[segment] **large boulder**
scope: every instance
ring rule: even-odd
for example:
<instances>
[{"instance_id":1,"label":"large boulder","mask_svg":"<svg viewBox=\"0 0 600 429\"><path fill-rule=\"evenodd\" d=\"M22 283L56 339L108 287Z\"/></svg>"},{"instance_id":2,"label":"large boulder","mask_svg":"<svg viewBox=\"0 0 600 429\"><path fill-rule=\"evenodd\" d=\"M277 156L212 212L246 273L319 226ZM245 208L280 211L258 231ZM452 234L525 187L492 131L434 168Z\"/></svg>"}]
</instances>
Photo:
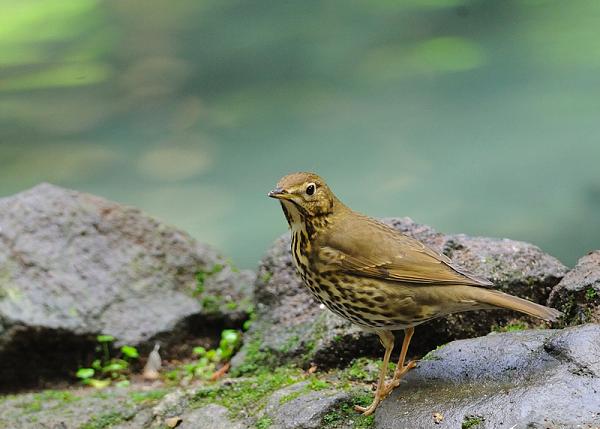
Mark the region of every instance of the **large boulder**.
<instances>
[{"instance_id":1,"label":"large boulder","mask_svg":"<svg viewBox=\"0 0 600 429\"><path fill-rule=\"evenodd\" d=\"M586 325L562 330L539 330L493 334L480 338L453 342L432 353L404 378L400 386L378 408L375 415L375 428L388 429L436 427L443 428L590 428L600 426L600 360L600 325Z\"/></svg>"},{"instance_id":2,"label":"large boulder","mask_svg":"<svg viewBox=\"0 0 600 429\"><path fill-rule=\"evenodd\" d=\"M565 314L564 323L567 325L572 325L590 322L596 323L600 322L600 250L596 250L581 258L576 265L554 288L549 299L549 304L561 310Z\"/></svg>"},{"instance_id":3,"label":"large boulder","mask_svg":"<svg viewBox=\"0 0 600 429\"><path fill-rule=\"evenodd\" d=\"M116 337L116 345L127 344L149 349L156 340L163 343L162 353L169 354L169 346L188 336L211 329L241 325L251 305L253 273L239 272L211 247L198 242L185 233L164 224L135 209L91 195L43 184L28 191L0 200L0 386L6 389L39 382L39 378L51 378L72 374L94 348L96 334L107 334Z\"/></svg>"},{"instance_id":4,"label":"large boulder","mask_svg":"<svg viewBox=\"0 0 600 429\"><path fill-rule=\"evenodd\" d=\"M241 353L234 360L234 368L240 372L251 370L260 364L278 365L287 362L294 362L304 366L314 363L325 367L342 365L354 357L364 355L378 356L383 352L376 337L339 318L318 304L296 274L290 254L289 233L279 238L268 251L258 270L255 292L256 308L256 319L246 337L246 341ZM513 240L440 234L428 226L418 224L407 218L384 220L391 226L424 242L447 255L467 269L494 282L496 288L544 304L551 290L563 277L567 270L563 264L534 245ZM532 326L540 325L538 321L511 311L489 311L457 314L417 327L409 355L418 355L454 339L474 337L487 334L494 328L516 320Z\"/></svg>"}]
</instances>

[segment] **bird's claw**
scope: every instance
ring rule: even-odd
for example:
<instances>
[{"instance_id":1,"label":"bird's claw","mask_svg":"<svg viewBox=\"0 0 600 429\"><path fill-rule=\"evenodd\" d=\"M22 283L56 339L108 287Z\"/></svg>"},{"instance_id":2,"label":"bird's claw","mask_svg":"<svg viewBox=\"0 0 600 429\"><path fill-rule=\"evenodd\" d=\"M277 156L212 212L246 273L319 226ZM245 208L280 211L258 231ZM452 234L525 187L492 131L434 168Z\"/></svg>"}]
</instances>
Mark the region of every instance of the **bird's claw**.
<instances>
[{"instance_id":1,"label":"bird's claw","mask_svg":"<svg viewBox=\"0 0 600 429\"><path fill-rule=\"evenodd\" d=\"M395 371L394 376L389 382L385 384L382 390L382 399L386 397L390 394L392 390L399 386L402 377L410 370L416 367L417 362L413 360L407 363L407 364L400 368Z\"/></svg>"},{"instance_id":2,"label":"bird's claw","mask_svg":"<svg viewBox=\"0 0 600 429\"><path fill-rule=\"evenodd\" d=\"M357 405L354 406L354 409L359 412L363 414L361 415L367 416L371 415L375 410L380 401L381 400L376 397L373 401L368 407L364 407Z\"/></svg>"}]
</instances>

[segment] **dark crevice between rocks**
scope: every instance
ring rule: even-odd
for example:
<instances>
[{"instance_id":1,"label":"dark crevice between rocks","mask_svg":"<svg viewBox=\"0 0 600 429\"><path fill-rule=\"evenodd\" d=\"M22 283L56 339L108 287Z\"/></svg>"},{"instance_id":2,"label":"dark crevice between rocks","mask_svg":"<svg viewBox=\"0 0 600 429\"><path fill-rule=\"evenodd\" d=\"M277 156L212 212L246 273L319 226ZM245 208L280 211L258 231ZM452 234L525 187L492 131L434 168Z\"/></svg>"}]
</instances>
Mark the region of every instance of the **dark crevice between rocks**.
<instances>
[{"instance_id":1,"label":"dark crevice between rocks","mask_svg":"<svg viewBox=\"0 0 600 429\"><path fill-rule=\"evenodd\" d=\"M69 330L14 325L2 334L0 342L10 339L0 356L0 393L4 394L36 389L64 387L78 383L75 374L80 367L88 367L94 359L98 357L96 336L103 332L78 335ZM141 360L132 362L132 370L136 372L141 370L147 356L157 341L161 346L160 352L163 359L191 359L194 346L212 348L218 345L222 330L227 329L241 329L247 317L222 317L194 314L183 320L171 331L157 334L143 343L135 345L139 349ZM116 351L111 348L111 356L115 356Z\"/></svg>"},{"instance_id":2,"label":"dark crevice between rocks","mask_svg":"<svg viewBox=\"0 0 600 429\"><path fill-rule=\"evenodd\" d=\"M85 335L77 336L68 330L31 327L16 325L4 333L4 337L10 336L11 340L0 356L0 392L5 393L35 388L44 388L60 382L74 380L77 369L82 364L91 360L97 343L94 335Z\"/></svg>"},{"instance_id":3,"label":"dark crevice between rocks","mask_svg":"<svg viewBox=\"0 0 600 429\"><path fill-rule=\"evenodd\" d=\"M218 345L221 337L221 332L225 329L234 329L241 330L244 323L248 318L248 316L231 318L200 314L193 314L179 322L173 329L167 332L157 334L143 344L138 347L143 356L150 352L157 341L161 346L161 357L168 359L183 359L192 357L192 349L197 346L201 346L209 348L213 348Z\"/></svg>"}]
</instances>

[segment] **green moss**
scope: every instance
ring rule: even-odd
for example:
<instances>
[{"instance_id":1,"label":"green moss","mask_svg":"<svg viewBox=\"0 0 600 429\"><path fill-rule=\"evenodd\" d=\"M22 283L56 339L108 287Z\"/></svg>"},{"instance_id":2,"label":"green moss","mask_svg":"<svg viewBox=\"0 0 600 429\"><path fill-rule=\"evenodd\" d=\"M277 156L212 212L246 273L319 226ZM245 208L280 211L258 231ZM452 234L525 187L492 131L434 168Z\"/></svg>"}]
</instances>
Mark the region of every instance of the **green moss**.
<instances>
[{"instance_id":1,"label":"green moss","mask_svg":"<svg viewBox=\"0 0 600 429\"><path fill-rule=\"evenodd\" d=\"M525 323L521 322L517 322L513 323L510 323L504 326L499 326L495 325L492 327L492 331L495 332L510 332L521 331L527 329L528 327Z\"/></svg>"},{"instance_id":2,"label":"green moss","mask_svg":"<svg viewBox=\"0 0 600 429\"><path fill-rule=\"evenodd\" d=\"M299 397L306 392L305 389L301 389L294 392L292 392L280 398L279 403L281 405L293 400Z\"/></svg>"},{"instance_id":3,"label":"green moss","mask_svg":"<svg viewBox=\"0 0 600 429\"><path fill-rule=\"evenodd\" d=\"M220 264L216 264L208 270L196 272L195 276L196 280L196 286L193 292L193 294L201 303L204 312L209 314L227 310L231 311L241 309L249 313L252 311L252 302L247 298L240 301L236 301L232 297L220 295L217 291L207 292L206 289L206 282L208 278L220 272L224 269L224 266ZM232 271L236 271L230 264L229 266Z\"/></svg>"},{"instance_id":4,"label":"green moss","mask_svg":"<svg viewBox=\"0 0 600 429\"><path fill-rule=\"evenodd\" d=\"M285 343L279 350L283 353L287 353L291 350L292 350L299 345L299 341L300 339L298 335L294 334L289 337Z\"/></svg>"},{"instance_id":5,"label":"green moss","mask_svg":"<svg viewBox=\"0 0 600 429\"><path fill-rule=\"evenodd\" d=\"M422 361L435 360L440 360L440 359L436 354L436 352L440 350L448 344L443 344L438 346L433 350L429 351L426 355L421 358Z\"/></svg>"},{"instance_id":6,"label":"green moss","mask_svg":"<svg viewBox=\"0 0 600 429\"><path fill-rule=\"evenodd\" d=\"M22 408L24 412L29 413L34 413L42 410L42 402L39 400L35 400L35 399L31 401L26 401L15 405L17 406L15 407Z\"/></svg>"},{"instance_id":7,"label":"green moss","mask_svg":"<svg viewBox=\"0 0 600 429\"><path fill-rule=\"evenodd\" d=\"M342 378L350 380L367 381L373 381L373 371L369 371L368 368L371 364L376 362L368 358L362 357L353 360L349 366L343 370L342 374Z\"/></svg>"},{"instance_id":8,"label":"green moss","mask_svg":"<svg viewBox=\"0 0 600 429\"><path fill-rule=\"evenodd\" d=\"M575 299L573 295L569 295L567 300L562 304L560 310L564 314L563 319L561 322L561 326L567 326L573 322L574 315L576 306Z\"/></svg>"},{"instance_id":9,"label":"green moss","mask_svg":"<svg viewBox=\"0 0 600 429\"><path fill-rule=\"evenodd\" d=\"M221 296L207 295L201 298L202 307L203 311L209 313L214 313L218 312L222 301Z\"/></svg>"},{"instance_id":10,"label":"green moss","mask_svg":"<svg viewBox=\"0 0 600 429\"><path fill-rule=\"evenodd\" d=\"M268 283L272 277L272 273L268 271L265 271L261 276L260 278L263 283Z\"/></svg>"},{"instance_id":11,"label":"green moss","mask_svg":"<svg viewBox=\"0 0 600 429\"><path fill-rule=\"evenodd\" d=\"M475 427L480 424L484 421L483 417L479 416L476 416L471 415L467 416L464 416L463 423L462 421L461 429L469 429Z\"/></svg>"},{"instance_id":12,"label":"green moss","mask_svg":"<svg viewBox=\"0 0 600 429\"><path fill-rule=\"evenodd\" d=\"M346 428L350 423L353 429L368 429L373 427L374 421L374 416L368 416L358 415L354 409L354 405L368 406L372 400L372 395L360 392L353 395L351 400L342 403L325 415L321 423L321 427L324 429L332 429L340 427Z\"/></svg>"},{"instance_id":13,"label":"green moss","mask_svg":"<svg viewBox=\"0 0 600 429\"><path fill-rule=\"evenodd\" d=\"M111 396L108 392L100 390L96 392L93 395L94 398L103 399L109 399Z\"/></svg>"},{"instance_id":14,"label":"green moss","mask_svg":"<svg viewBox=\"0 0 600 429\"><path fill-rule=\"evenodd\" d=\"M97 416L94 416L80 427L80 429L101 429L108 428L115 425L130 419L134 416L126 416L121 413L117 412L111 412Z\"/></svg>"},{"instance_id":15,"label":"green moss","mask_svg":"<svg viewBox=\"0 0 600 429\"><path fill-rule=\"evenodd\" d=\"M232 375L235 377L242 375L254 374L262 370L269 365L273 361L273 357L269 354L261 350L262 345L262 341L260 337L257 337L247 344L245 348L245 358L243 363L232 371Z\"/></svg>"},{"instance_id":16,"label":"green moss","mask_svg":"<svg viewBox=\"0 0 600 429\"><path fill-rule=\"evenodd\" d=\"M283 404L290 401L295 399L311 391L318 391L326 389L332 385L328 381L320 379L313 375L312 375L308 384L302 388L288 394L279 399L279 403Z\"/></svg>"},{"instance_id":17,"label":"green moss","mask_svg":"<svg viewBox=\"0 0 600 429\"><path fill-rule=\"evenodd\" d=\"M289 368L278 368L272 371L264 371L252 377L237 380L236 382L226 385L221 385L205 388L198 391L192 400L194 406L199 407L211 403L217 403L228 408L232 417L236 419L241 413L254 414L264 407L266 398L274 391L281 388L302 380L302 373L299 369Z\"/></svg>"},{"instance_id":18,"label":"green moss","mask_svg":"<svg viewBox=\"0 0 600 429\"><path fill-rule=\"evenodd\" d=\"M352 360L351 364L343 369L339 374L340 379L344 381L349 381L372 382L377 381L382 364L382 360L363 357ZM392 375L396 367L394 363L390 362L388 365L388 376Z\"/></svg>"},{"instance_id":19,"label":"green moss","mask_svg":"<svg viewBox=\"0 0 600 429\"><path fill-rule=\"evenodd\" d=\"M195 295L199 295L205 292L205 282L207 278L222 271L224 266L220 264L215 264L211 269L206 271L202 270L198 271L195 276L196 278L196 287L194 293Z\"/></svg>"},{"instance_id":20,"label":"green moss","mask_svg":"<svg viewBox=\"0 0 600 429\"><path fill-rule=\"evenodd\" d=\"M131 392L130 395L131 399L136 403L141 403L158 401L168 393L166 390L158 389L160 390L143 391Z\"/></svg>"},{"instance_id":21,"label":"green moss","mask_svg":"<svg viewBox=\"0 0 600 429\"><path fill-rule=\"evenodd\" d=\"M255 428L258 429L268 429L272 424L272 419L269 417L263 417L259 419L258 419L256 423L255 424Z\"/></svg>"},{"instance_id":22,"label":"green moss","mask_svg":"<svg viewBox=\"0 0 600 429\"><path fill-rule=\"evenodd\" d=\"M591 301L595 299L597 296L598 295L596 290L592 287L590 287L586 290L585 295L585 297L587 301Z\"/></svg>"},{"instance_id":23,"label":"green moss","mask_svg":"<svg viewBox=\"0 0 600 429\"><path fill-rule=\"evenodd\" d=\"M79 400L80 398L67 391L53 390L47 390L33 395L31 400L21 403L15 406L22 408L25 412L32 413L40 411L44 408L47 409L58 409L69 403Z\"/></svg>"}]
</instances>

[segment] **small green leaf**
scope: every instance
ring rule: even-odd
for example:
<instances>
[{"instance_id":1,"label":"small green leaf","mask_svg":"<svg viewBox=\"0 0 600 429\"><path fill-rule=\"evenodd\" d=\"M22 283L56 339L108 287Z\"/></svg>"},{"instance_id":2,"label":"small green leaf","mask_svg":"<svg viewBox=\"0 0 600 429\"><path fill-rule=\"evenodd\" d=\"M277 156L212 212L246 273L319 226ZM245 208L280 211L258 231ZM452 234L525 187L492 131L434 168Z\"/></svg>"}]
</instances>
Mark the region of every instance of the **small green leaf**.
<instances>
[{"instance_id":1,"label":"small green leaf","mask_svg":"<svg viewBox=\"0 0 600 429\"><path fill-rule=\"evenodd\" d=\"M87 378L84 382L89 385L95 388L100 389L104 388L109 386L111 382L109 379L103 380L96 379L92 378L88 379Z\"/></svg>"},{"instance_id":2,"label":"small green leaf","mask_svg":"<svg viewBox=\"0 0 600 429\"><path fill-rule=\"evenodd\" d=\"M102 366L101 361L100 359L95 359L92 363L92 368L94 368L96 370L100 370Z\"/></svg>"},{"instance_id":3,"label":"small green leaf","mask_svg":"<svg viewBox=\"0 0 600 429\"><path fill-rule=\"evenodd\" d=\"M95 370L92 368L79 368L79 369L76 374L77 377L84 380L87 379L91 378L95 374Z\"/></svg>"},{"instance_id":4,"label":"small green leaf","mask_svg":"<svg viewBox=\"0 0 600 429\"><path fill-rule=\"evenodd\" d=\"M112 362L107 365L105 365L102 369L103 372L117 372L122 371L128 368L128 363L124 361L120 361L114 360Z\"/></svg>"},{"instance_id":5,"label":"small green leaf","mask_svg":"<svg viewBox=\"0 0 600 429\"><path fill-rule=\"evenodd\" d=\"M239 333L235 330L229 329L225 329L227 330L223 330L221 337L222 337L222 340L230 344L237 344L237 341L238 343L240 337Z\"/></svg>"},{"instance_id":6,"label":"small green leaf","mask_svg":"<svg viewBox=\"0 0 600 429\"><path fill-rule=\"evenodd\" d=\"M204 347L198 346L193 348L193 353L198 355L201 356L205 355L206 354L206 350Z\"/></svg>"},{"instance_id":7,"label":"small green leaf","mask_svg":"<svg viewBox=\"0 0 600 429\"><path fill-rule=\"evenodd\" d=\"M112 342L116 339L113 336L109 335L98 335L97 337L97 341L101 343Z\"/></svg>"},{"instance_id":8,"label":"small green leaf","mask_svg":"<svg viewBox=\"0 0 600 429\"><path fill-rule=\"evenodd\" d=\"M125 345L121 347L121 351L124 356L134 359L139 357L139 355L138 351L135 347L131 346Z\"/></svg>"},{"instance_id":9,"label":"small green leaf","mask_svg":"<svg viewBox=\"0 0 600 429\"><path fill-rule=\"evenodd\" d=\"M128 387L130 385L130 381L128 380L122 380L114 384L118 387Z\"/></svg>"}]
</instances>

